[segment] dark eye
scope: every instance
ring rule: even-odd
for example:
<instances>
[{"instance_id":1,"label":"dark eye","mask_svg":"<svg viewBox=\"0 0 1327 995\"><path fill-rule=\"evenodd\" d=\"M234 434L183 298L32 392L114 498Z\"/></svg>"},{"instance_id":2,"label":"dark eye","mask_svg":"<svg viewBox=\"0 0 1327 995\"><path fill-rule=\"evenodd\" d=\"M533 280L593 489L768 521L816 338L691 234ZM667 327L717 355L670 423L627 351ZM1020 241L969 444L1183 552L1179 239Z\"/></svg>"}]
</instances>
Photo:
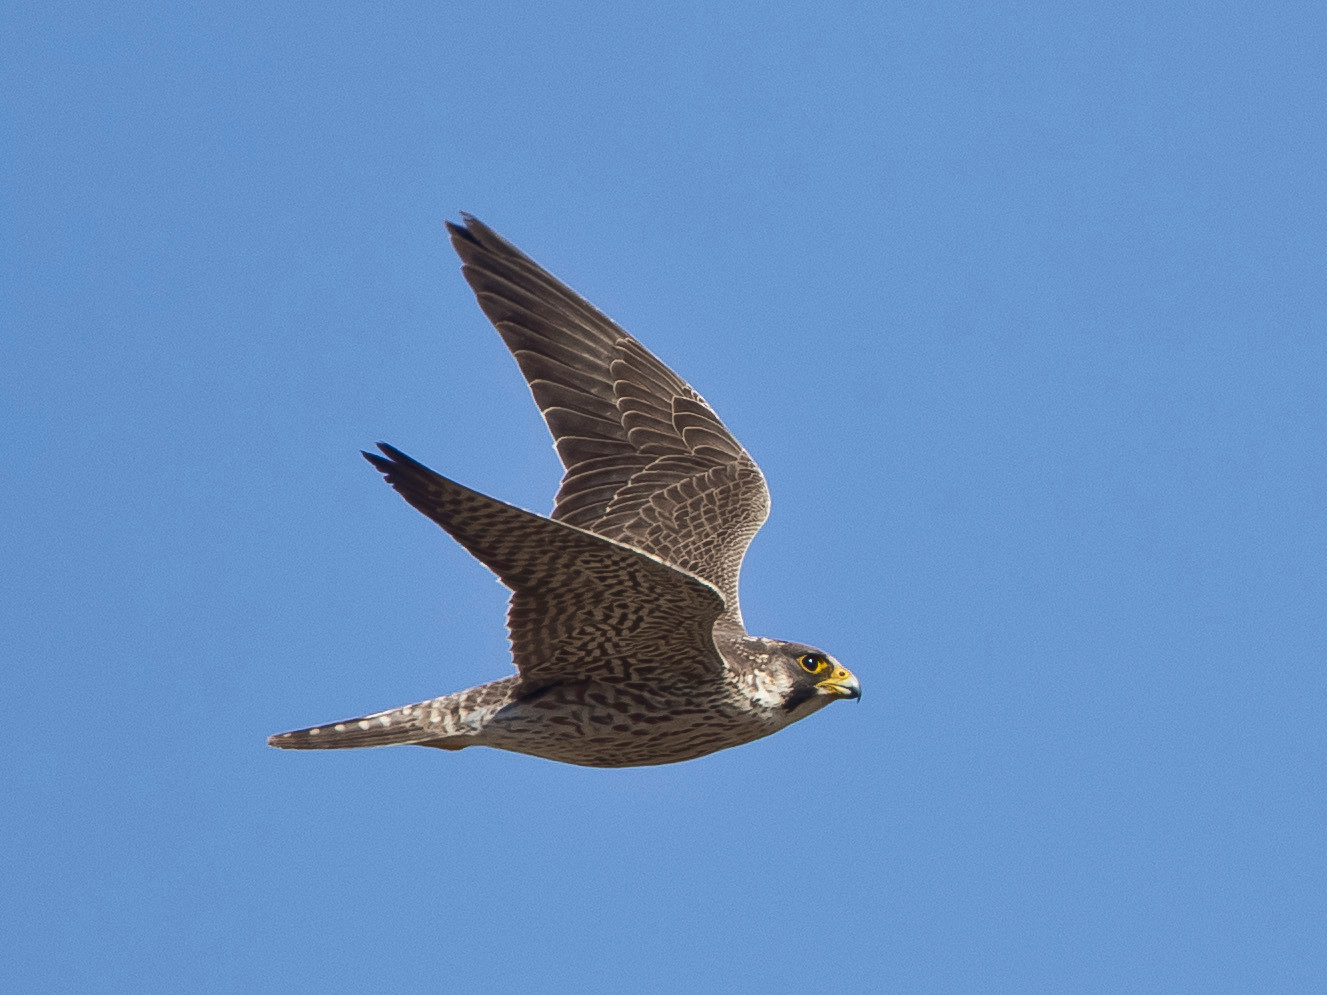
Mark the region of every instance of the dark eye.
<instances>
[{"instance_id":1,"label":"dark eye","mask_svg":"<svg viewBox=\"0 0 1327 995\"><path fill-rule=\"evenodd\" d=\"M816 654L804 654L798 657L798 663L807 672L813 674L819 673L827 664L824 658Z\"/></svg>"}]
</instances>

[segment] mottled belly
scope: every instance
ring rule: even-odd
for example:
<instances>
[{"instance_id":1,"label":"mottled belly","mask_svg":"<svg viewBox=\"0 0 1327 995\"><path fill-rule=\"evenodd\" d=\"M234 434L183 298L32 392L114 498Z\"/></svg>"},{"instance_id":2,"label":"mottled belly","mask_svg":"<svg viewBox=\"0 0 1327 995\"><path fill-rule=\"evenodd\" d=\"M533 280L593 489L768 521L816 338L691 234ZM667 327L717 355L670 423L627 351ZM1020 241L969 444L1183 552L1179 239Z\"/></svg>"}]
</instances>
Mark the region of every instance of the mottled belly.
<instances>
[{"instance_id":1,"label":"mottled belly","mask_svg":"<svg viewBox=\"0 0 1327 995\"><path fill-rule=\"evenodd\" d=\"M783 726L778 717L718 693L710 695L649 693L628 687L594 684L561 685L526 700L511 703L493 716L474 743L583 766L616 767L656 765L690 760L771 734Z\"/></svg>"}]
</instances>

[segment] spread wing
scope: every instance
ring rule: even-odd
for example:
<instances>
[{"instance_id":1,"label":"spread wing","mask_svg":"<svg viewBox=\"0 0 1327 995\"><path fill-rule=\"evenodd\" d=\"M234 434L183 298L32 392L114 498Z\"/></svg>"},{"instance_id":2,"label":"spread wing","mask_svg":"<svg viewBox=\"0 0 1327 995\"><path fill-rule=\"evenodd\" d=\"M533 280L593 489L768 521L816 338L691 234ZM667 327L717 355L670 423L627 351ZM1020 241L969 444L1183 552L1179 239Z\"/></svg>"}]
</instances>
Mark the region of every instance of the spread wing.
<instances>
[{"instance_id":1,"label":"spread wing","mask_svg":"<svg viewBox=\"0 0 1327 995\"><path fill-rule=\"evenodd\" d=\"M464 215L464 226L448 223L452 243L463 262L463 272L482 308L512 352L549 427L565 470L552 518L649 553L712 584L724 596L727 620L741 626L737 581L746 548L769 513L768 490L760 470L703 398L615 323L480 221Z\"/></svg>"},{"instance_id":2,"label":"spread wing","mask_svg":"<svg viewBox=\"0 0 1327 995\"><path fill-rule=\"evenodd\" d=\"M385 456L363 454L407 501L442 527L513 591L507 618L513 655L525 693L564 680L607 674L662 683L711 678L723 669L712 638L713 624L723 610L722 596L707 582L682 572L652 556L571 525L518 509L445 478L390 446L378 444Z\"/></svg>"}]
</instances>

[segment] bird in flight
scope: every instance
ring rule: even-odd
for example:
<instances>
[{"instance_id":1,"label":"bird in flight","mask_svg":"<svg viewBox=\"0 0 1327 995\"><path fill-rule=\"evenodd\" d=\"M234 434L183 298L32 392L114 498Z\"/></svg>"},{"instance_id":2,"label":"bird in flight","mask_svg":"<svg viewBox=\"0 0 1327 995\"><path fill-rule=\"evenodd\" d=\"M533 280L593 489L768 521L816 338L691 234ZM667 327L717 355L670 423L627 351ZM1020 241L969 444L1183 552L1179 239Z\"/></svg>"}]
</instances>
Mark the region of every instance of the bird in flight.
<instances>
[{"instance_id":1,"label":"bird in flight","mask_svg":"<svg viewBox=\"0 0 1327 995\"><path fill-rule=\"evenodd\" d=\"M388 444L365 456L405 500L445 530L512 590L507 618L515 675L419 703L270 737L269 745L286 749L330 749L409 744L455 750L480 745L586 766L623 767L683 762L769 735L837 700L861 698L858 680L832 656L809 645L747 635L738 603L738 577L747 546L768 515L770 496L759 468L701 396L620 327L479 220L463 214L463 224L447 226L465 278L514 357L547 423L565 471L550 518L525 511L448 480Z\"/></svg>"}]
</instances>

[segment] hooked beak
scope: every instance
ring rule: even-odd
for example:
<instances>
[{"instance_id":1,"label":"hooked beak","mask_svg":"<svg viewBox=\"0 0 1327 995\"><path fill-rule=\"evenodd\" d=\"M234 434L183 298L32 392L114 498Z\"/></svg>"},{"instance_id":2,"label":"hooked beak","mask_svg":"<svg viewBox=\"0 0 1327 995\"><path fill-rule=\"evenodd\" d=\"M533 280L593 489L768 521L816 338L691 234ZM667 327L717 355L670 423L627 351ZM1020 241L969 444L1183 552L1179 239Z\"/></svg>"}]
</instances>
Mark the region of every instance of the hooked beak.
<instances>
[{"instance_id":1,"label":"hooked beak","mask_svg":"<svg viewBox=\"0 0 1327 995\"><path fill-rule=\"evenodd\" d=\"M861 691L860 684L855 676L845 668L836 665L832 674L825 680L818 682L815 686L824 693L840 695L849 699L861 699Z\"/></svg>"}]
</instances>

